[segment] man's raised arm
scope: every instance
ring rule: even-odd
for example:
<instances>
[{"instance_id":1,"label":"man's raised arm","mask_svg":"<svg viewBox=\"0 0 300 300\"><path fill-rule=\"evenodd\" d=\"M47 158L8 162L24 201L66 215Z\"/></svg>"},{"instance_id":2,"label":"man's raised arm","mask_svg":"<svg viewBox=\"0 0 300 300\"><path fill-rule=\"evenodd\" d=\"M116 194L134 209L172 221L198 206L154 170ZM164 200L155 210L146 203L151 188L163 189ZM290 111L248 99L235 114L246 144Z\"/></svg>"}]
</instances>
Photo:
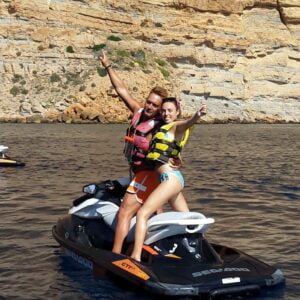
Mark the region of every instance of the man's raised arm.
<instances>
[{"instance_id":1,"label":"man's raised arm","mask_svg":"<svg viewBox=\"0 0 300 300\"><path fill-rule=\"evenodd\" d=\"M103 66L106 70L110 78L111 82L115 89L118 95L124 102L131 112L134 113L143 106L135 99L131 96L127 88L124 83L113 69L111 64L107 56L105 51L102 51L102 53L99 58Z\"/></svg>"}]
</instances>

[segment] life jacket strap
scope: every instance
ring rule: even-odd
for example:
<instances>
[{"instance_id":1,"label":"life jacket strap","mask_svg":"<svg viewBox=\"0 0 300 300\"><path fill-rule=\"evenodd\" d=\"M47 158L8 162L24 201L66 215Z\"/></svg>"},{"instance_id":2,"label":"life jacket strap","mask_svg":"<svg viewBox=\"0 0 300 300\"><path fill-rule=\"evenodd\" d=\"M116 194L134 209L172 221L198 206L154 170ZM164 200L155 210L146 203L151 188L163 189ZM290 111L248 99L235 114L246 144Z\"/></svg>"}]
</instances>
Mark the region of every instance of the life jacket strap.
<instances>
[{"instance_id":1,"label":"life jacket strap","mask_svg":"<svg viewBox=\"0 0 300 300\"><path fill-rule=\"evenodd\" d=\"M163 144L168 146L168 153L172 153L174 151L172 150L177 150L179 153L182 149L182 146L178 145L175 141L171 142L164 140L159 139L155 139L151 145L151 149L155 148L155 151L156 152L160 152L156 150L159 150L156 145L157 144Z\"/></svg>"}]
</instances>

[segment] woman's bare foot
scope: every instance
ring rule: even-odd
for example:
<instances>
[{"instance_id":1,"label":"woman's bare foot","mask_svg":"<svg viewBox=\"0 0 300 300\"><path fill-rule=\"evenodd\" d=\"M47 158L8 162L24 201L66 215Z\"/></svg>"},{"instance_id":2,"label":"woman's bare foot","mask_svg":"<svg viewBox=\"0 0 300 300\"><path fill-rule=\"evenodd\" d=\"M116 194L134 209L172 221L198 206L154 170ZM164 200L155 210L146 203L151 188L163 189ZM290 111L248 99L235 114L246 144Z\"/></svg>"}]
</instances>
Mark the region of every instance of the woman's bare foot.
<instances>
[{"instance_id":1,"label":"woman's bare foot","mask_svg":"<svg viewBox=\"0 0 300 300\"><path fill-rule=\"evenodd\" d=\"M141 259L138 257L131 256L132 259L138 262L141 262Z\"/></svg>"}]
</instances>

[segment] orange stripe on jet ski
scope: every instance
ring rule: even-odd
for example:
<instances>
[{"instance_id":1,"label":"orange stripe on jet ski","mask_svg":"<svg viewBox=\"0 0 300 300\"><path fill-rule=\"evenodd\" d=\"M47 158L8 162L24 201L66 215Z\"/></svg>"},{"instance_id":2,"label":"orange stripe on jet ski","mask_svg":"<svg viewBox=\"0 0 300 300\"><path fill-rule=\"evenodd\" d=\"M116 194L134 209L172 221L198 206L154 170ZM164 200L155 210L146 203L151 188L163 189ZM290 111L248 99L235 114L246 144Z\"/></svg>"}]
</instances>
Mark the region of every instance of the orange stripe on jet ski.
<instances>
[{"instance_id":1,"label":"orange stripe on jet ski","mask_svg":"<svg viewBox=\"0 0 300 300\"><path fill-rule=\"evenodd\" d=\"M159 253L151 247L146 245L143 245L143 249L149 253L153 255L158 255Z\"/></svg>"},{"instance_id":2,"label":"orange stripe on jet ski","mask_svg":"<svg viewBox=\"0 0 300 300\"><path fill-rule=\"evenodd\" d=\"M130 260L128 259L122 259L111 263L122 269L144 280L148 280L150 277L137 266Z\"/></svg>"},{"instance_id":3,"label":"orange stripe on jet ski","mask_svg":"<svg viewBox=\"0 0 300 300\"><path fill-rule=\"evenodd\" d=\"M176 255L172 254L167 254L164 256L177 259L181 259L183 258Z\"/></svg>"}]
</instances>

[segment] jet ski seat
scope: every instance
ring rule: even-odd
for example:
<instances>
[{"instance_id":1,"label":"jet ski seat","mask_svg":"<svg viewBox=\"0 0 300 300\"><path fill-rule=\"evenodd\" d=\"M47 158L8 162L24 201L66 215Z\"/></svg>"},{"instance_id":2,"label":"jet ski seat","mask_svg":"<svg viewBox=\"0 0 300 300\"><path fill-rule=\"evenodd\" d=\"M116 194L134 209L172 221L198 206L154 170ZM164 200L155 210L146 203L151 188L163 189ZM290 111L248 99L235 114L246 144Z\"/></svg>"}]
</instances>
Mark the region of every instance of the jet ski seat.
<instances>
[{"instance_id":1,"label":"jet ski seat","mask_svg":"<svg viewBox=\"0 0 300 300\"><path fill-rule=\"evenodd\" d=\"M208 230L208 225L214 223L214 218L206 218L203 214L196 212L178 212L170 211L172 212L167 212L156 215L149 219L147 223L148 228L145 240L146 245L150 244L167 237L180 234L193 233L199 232L204 234ZM130 230L126 241L132 242L134 239L135 221L134 217L134 224L131 224Z\"/></svg>"},{"instance_id":2,"label":"jet ski seat","mask_svg":"<svg viewBox=\"0 0 300 300\"><path fill-rule=\"evenodd\" d=\"M5 153L8 149L8 147L3 145L0 145L0 153Z\"/></svg>"},{"instance_id":3,"label":"jet ski seat","mask_svg":"<svg viewBox=\"0 0 300 300\"><path fill-rule=\"evenodd\" d=\"M75 215L83 218L92 219L105 219L105 221L111 228L113 224L117 214L119 207L119 206L112 202L108 201L99 200L98 198L90 198L81 203L80 205L74 206L69 210L69 214Z\"/></svg>"},{"instance_id":4,"label":"jet ski seat","mask_svg":"<svg viewBox=\"0 0 300 300\"><path fill-rule=\"evenodd\" d=\"M214 223L214 218L206 218L203 214L196 212L176 212L172 211L156 215L149 219L148 223L148 227L145 244L150 244L164 238L175 235L182 234L199 232L204 233L208 230L208 225ZM79 205L73 207L69 210L69 214L73 214L83 218L94 219L102 219L111 229L115 231L117 223L117 214L119 206L109 201L105 201L94 198L90 198ZM129 234L126 241L130 242L134 241L134 234L136 219L135 216L131 221Z\"/></svg>"},{"instance_id":5,"label":"jet ski seat","mask_svg":"<svg viewBox=\"0 0 300 300\"><path fill-rule=\"evenodd\" d=\"M203 214L196 212L176 212L172 211L156 215L149 219L147 223L148 227L145 244L150 244L164 238L174 235L199 232L204 233L208 230L208 225L214 223L214 219L210 218L206 218ZM69 210L69 214L76 215L83 218L94 219L102 219L114 232L117 224L117 213L119 209L116 200L120 198L112 199L116 196L111 191L107 192L107 186L109 189L113 187L112 191L116 187L114 182L105 182L104 186L100 186L99 192L91 193L94 197L85 200L77 205L75 205ZM134 241L134 235L136 220L135 216L131 221L129 233L127 237L127 241L130 242ZM128 178L122 178L117 180L120 186L126 187L130 181ZM92 191L96 190L94 183L85 187L92 188Z\"/></svg>"},{"instance_id":6,"label":"jet ski seat","mask_svg":"<svg viewBox=\"0 0 300 300\"><path fill-rule=\"evenodd\" d=\"M204 234L208 230L208 225L214 223L214 218L206 218L203 214L196 212L171 212L167 212L156 215L149 219L147 224L148 226L145 242L143 242L147 245L170 236L181 234L192 233L200 232ZM103 206L99 207L96 211L102 216L105 223L109 226L115 231L117 222L117 210L112 209L111 203L103 203ZM126 237L127 242L133 242L134 240L136 217L131 220L130 229L127 238Z\"/></svg>"},{"instance_id":7,"label":"jet ski seat","mask_svg":"<svg viewBox=\"0 0 300 300\"><path fill-rule=\"evenodd\" d=\"M176 212L172 211L159 214L152 217L148 222L148 228L146 237L145 244L150 244L167 237L180 234L193 233L199 232L203 234L208 230L208 225L214 223L214 218L206 218L203 214L196 212Z\"/></svg>"},{"instance_id":8,"label":"jet ski seat","mask_svg":"<svg viewBox=\"0 0 300 300\"><path fill-rule=\"evenodd\" d=\"M4 153L8 151L6 150L10 149L6 146L2 145L0 145L0 157L4 158L5 156L5 154Z\"/></svg>"}]
</instances>

